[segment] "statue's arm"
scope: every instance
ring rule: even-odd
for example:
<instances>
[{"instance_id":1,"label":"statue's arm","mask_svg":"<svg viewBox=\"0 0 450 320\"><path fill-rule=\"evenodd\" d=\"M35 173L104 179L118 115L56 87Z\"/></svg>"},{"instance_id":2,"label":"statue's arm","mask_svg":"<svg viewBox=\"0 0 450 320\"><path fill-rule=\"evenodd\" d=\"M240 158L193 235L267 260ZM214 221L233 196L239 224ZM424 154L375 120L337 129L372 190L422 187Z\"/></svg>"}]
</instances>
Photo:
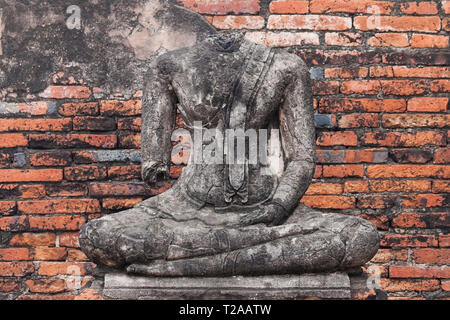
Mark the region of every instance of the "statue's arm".
<instances>
[{"instance_id":1,"label":"statue's arm","mask_svg":"<svg viewBox=\"0 0 450 320\"><path fill-rule=\"evenodd\" d=\"M309 72L306 65L300 61L294 77L286 91L284 102L279 111L280 119L280 129L282 148L284 155L285 169L273 198L272 203L279 205L289 214L293 212L309 185L313 176L315 167L315 135L314 114Z\"/></svg>"},{"instance_id":2,"label":"statue's arm","mask_svg":"<svg viewBox=\"0 0 450 320\"><path fill-rule=\"evenodd\" d=\"M171 135L174 128L176 97L171 86L170 81L167 76L160 73L157 62L153 62L150 67L146 79L146 84L143 92L142 115L141 149L142 157L142 178L151 185L168 177L172 146L171 141Z\"/></svg>"}]
</instances>

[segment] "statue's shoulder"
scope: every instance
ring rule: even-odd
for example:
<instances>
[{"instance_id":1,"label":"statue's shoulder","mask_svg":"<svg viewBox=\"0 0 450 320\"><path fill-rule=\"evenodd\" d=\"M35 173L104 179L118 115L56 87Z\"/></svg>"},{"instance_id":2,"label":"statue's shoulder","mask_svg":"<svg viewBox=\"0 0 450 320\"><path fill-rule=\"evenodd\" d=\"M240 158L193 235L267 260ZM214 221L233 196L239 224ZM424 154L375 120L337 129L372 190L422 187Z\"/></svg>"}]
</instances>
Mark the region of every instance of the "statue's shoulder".
<instances>
[{"instance_id":1,"label":"statue's shoulder","mask_svg":"<svg viewBox=\"0 0 450 320\"><path fill-rule=\"evenodd\" d=\"M280 48L273 48L274 54L273 62L288 70L296 70L296 71L301 73L306 72L308 72L309 69L304 60L297 55L293 53L288 52L286 49Z\"/></svg>"}]
</instances>

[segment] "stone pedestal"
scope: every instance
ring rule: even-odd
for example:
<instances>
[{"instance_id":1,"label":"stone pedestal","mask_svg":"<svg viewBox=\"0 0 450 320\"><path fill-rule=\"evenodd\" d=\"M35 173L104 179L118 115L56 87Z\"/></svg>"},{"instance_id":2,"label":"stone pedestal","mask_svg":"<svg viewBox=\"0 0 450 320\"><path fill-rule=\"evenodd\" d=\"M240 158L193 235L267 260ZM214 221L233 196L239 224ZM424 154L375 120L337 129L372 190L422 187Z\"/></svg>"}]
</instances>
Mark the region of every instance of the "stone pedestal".
<instances>
[{"instance_id":1,"label":"stone pedestal","mask_svg":"<svg viewBox=\"0 0 450 320\"><path fill-rule=\"evenodd\" d=\"M208 278L165 278L132 276L122 273L109 273L105 275L103 295L103 299L134 300L206 299L242 299L261 300L318 298L323 299L351 299L350 279L347 273L338 273L273 276L245 277L241 276L221 278L220 277Z\"/></svg>"}]
</instances>

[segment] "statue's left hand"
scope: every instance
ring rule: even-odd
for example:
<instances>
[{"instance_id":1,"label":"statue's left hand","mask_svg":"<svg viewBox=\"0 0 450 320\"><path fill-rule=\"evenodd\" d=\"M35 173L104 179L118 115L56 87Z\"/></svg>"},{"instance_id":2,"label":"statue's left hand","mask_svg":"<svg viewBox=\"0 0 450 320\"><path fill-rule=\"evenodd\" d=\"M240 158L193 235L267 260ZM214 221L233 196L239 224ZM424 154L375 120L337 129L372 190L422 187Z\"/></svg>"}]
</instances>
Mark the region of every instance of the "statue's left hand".
<instances>
[{"instance_id":1,"label":"statue's left hand","mask_svg":"<svg viewBox=\"0 0 450 320\"><path fill-rule=\"evenodd\" d=\"M246 226L258 224L262 223L268 226L274 226L279 225L284 222L284 220L288 217L288 213L286 211L283 207L279 205L274 203L270 203L251 213L241 218L239 224L242 226Z\"/></svg>"}]
</instances>

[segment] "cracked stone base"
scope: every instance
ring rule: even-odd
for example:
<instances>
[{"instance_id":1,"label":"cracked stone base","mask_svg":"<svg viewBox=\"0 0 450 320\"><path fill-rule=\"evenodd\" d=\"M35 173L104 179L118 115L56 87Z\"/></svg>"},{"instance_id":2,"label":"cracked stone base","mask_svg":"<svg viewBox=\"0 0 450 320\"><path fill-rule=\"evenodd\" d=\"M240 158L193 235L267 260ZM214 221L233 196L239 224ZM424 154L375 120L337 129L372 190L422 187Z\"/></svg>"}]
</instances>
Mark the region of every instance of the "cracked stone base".
<instances>
[{"instance_id":1,"label":"cracked stone base","mask_svg":"<svg viewBox=\"0 0 450 320\"><path fill-rule=\"evenodd\" d=\"M304 299L309 298L332 299L351 299L350 279L347 273L337 272L326 274L315 274L271 276L245 277L241 276L222 278L218 277L210 278L165 278L132 276L122 273L109 273L105 275L104 282L103 298L110 300L160 300L183 299L248 299L253 300L266 299L270 300L283 299Z\"/></svg>"}]
</instances>

